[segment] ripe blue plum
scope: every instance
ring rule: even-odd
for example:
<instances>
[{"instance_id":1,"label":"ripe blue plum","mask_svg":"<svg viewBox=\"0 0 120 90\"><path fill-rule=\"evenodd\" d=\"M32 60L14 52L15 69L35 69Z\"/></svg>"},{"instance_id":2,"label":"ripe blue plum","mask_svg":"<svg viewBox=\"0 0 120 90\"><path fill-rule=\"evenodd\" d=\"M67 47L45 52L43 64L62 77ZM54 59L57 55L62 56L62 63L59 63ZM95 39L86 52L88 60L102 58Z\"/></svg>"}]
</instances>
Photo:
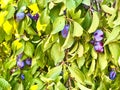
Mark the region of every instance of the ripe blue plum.
<instances>
[{"instance_id":1,"label":"ripe blue plum","mask_svg":"<svg viewBox=\"0 0 120 90\"><path fill-rule=\"evenodd\" d=\"M16 15L16 21L20 21L25 17L25 13L23 12L18 12Z\"/></svg>"},{"instance_id":2,"label":"ripe blue plum","mask_svg":"<svg viewBox=\"0 0 120 90\"><path fill-rule=\"evenodd\" d=\"M112 81L113 80L116 78L116 73L113 69L111 72L110 70L109 77Z\"/></svg>"},{"instance_id":3,"label":"ripe blue plum","mask_svg":"<svg viewBox=\"0 0 120 90\"><path fill-rule=\"evenodd\" d=\"M27 58L25 61L26 65L31 66L32 62L31 58Z\"/></svg>"},{"instance_id":4,"label":"ripe blue plum","mask_svg":"<svg viewBox=\"0 0 120 90\"><path fill-rule=\"evenodd\" d=\"M99 41L103 40L104 34L102 30L96 30L94 33L94 39L95 41Z\"/></svg>"},{"instance_id":5,"label":"ripe blue plum","mask_svg":"<svg viewBox=\"0 0 120 90\"><path fill-rule=\"evenodd\" d=\"M104 51L103 44L103 42L99 41L100 42L96 42L94 43L94 47L95 51L100 53Z\"/></svg>"},{"instance_id":6,"label":"ripe blue plum","mask_svg":"<svg viewBox=\"0 0 120 90\"><path fill-rule=\"evenodd\" d=\"M61 32L63 38L66 38L68 34L69 28L70 27L68 23L67 26L66 24Z\"/></svg>"},{"instance_id":7,"label":"ripe blue plum","mask_svg":"<svg viewBox=\"0 0 120 90\"><path fill-rule=\"evenodd\" d=\"M25 65L24 61L19 60L17 61L17 65L21 70Z\"/></svg>"}]
</instances>

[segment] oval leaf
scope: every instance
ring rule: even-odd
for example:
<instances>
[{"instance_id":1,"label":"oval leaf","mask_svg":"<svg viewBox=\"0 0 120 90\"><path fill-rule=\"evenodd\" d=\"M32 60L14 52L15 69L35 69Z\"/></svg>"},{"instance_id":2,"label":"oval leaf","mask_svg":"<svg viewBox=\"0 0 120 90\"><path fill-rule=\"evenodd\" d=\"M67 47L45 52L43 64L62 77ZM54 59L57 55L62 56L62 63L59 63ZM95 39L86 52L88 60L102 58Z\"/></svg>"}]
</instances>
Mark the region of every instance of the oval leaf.
<instances>
[{"instance_id":1,"label":"oval leaf","mask_svg":"<svg viewBox=\"0 0 120 90\"><path fill-rule=\"evenodd\" d=\"M93 12L93 16L92 23L88 31L89 33L93 33L97 28L99 24L99 18L96 12Z\"/></svg>"}]
</instances>

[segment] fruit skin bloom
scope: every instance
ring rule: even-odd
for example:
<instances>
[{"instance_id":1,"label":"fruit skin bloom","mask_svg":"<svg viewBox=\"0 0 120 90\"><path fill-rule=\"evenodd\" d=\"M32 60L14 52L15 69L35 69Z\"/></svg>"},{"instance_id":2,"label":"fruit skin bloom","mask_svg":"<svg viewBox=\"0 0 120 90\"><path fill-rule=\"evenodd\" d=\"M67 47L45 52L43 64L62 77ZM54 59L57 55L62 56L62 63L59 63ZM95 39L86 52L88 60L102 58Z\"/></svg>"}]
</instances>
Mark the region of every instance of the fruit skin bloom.
<instances>
[{"instance_id":1,"label":"fruit skin bloom","mask_svg":"<svg viewBox=\"0 0 120 90\"><path fill-rule=\"evenodd\" d=\"M18 12L16 15L16 21L20 21L25 17L25 13L23 12Z\"/></svg>"},{"instance_id":2,"label":"fruit skin bloom","mask_svg":"<svg viewBox=\"0 0 120 90\"><path fill-rule=\"evenodd\" d=\"M116 73L113 69L111 72L110 70L109 77L112 81L113 80L116 78Z\"/></svg>"},{"instance_id":3,"label":"fruit skin bloom","mask_svg":"<svg viewBox=\"0 0 120 90\"><path fill-rule=\"evenodd\" d=\"M31 58L27 58L25 61L25 63L29 66L31 66L32 61Z\"/></svg>"},{"instance_id":4,"label":"fruit skin bloom","mask_svg":"<svg viewBox=\"0 0 120 90\"><path fill-rule=\"evenodd\" d=\"M61 32L61 33L64 39L65 38L66 38L68 34L68 31L70 26L69 25L65 25L62 31Z\"/></svg>"},{"instance_id":5,"label":"fruit skin bloom","mask_svg":"<svg viewBox=\"0 0 120 90\"><path fill-rule=\"evenodd\" d=\"M18 60L17 62L17 66L21 69L25 66L24 61Z\"/></svg>"},{"instance_id":6,"label":"fruit skin bloom","mask_svg":"<svg viewBox=\"0 0 120 90\"><path fill-rule=\"evenodd\" d=\"M94 45L94 47L95 51L100 53L104 51L103 44L100 40L99 42L95 42Z\"/></svg>"},{"instance_id":7,"label":"fruit skin bloom","mask_svg":"<svg viewBox=\"0 0 120 90\"><path fill-rule=\"evenodd\" d=\"M94 39L95 41L99 41L103 40L103 38L104 34L102 30L96 30L94 33Z\"/></svg>"},{"instance_id":8,"label":"fruit skin bloom","mask_svg":"<svg viewBox=\"0 0 120 90\"><path fill-rule=\"evenodd\" d=\"M17 65L21 70L25 65L24 61L21 61L21 59L23 55L22 53L18 55L16 61Z\"/></svg>"}]
</instances>

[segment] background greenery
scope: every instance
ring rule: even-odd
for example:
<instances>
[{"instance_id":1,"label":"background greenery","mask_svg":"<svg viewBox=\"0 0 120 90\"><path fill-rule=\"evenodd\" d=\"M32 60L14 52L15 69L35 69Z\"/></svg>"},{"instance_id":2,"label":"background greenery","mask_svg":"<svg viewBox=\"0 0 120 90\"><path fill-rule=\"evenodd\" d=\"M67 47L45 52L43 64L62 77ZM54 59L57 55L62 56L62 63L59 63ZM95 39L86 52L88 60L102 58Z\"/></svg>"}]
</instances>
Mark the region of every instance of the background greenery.
<instances>
[{"instance_id":1,"label":"background greenery","mask_svg":"<svg viewBox=\"0 0 120 90\"><path fill-rule=\"evenodd\" d=\"M0 0L0 90L120 90L120 85L119 87L120 79L119 67L120 65L120 7L119 9L120 4L120 0ZM93 38L93 34L97 29L101 29L104 33L104 53L97 53L94 49L93 45L90 44L90 42ZM23 62L26 58L32 58L32 66L26 66L21 70L16 64L17 55L21 54L22 52L23 54L22 58ZM70 26L68 34L66 38L62 38L61 32L64 27L68 22ZM15 17L17 12L24 12L25 16L23 20L17 22ZM116 78L113 80L109 79L109 73L111 68L114 68L117 73ZM37 13L40 15L37 21L32 20L27 14L28 12L33 15ZM25 75L25 79L20 78L21 74Z\"/></svg>"}]
</instances>

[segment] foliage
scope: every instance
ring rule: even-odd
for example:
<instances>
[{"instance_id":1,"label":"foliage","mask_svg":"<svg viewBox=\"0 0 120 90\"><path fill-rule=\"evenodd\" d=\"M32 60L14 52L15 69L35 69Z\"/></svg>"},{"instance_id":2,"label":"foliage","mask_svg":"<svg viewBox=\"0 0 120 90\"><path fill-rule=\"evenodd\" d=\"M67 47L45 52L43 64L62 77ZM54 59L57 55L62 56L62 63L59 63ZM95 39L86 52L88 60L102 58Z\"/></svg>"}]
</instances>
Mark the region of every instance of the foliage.
<instances>
[{"instance_id":1,"label":"foliage","mask_svg":"<svg viewBox=\"0 0 120 90\"><path fill-rule=\"evenodd\" d=\"M119 84L120 74L120 28L120 0L0 0L0 90L119 90L120 88ZM104 38L100 39L103 44L101 46L103 50L97 52L96 48L100 49L99 46L100 46L98 41L94 41L94 32L97 30L101 30L104 34ZM20 64L18 67L18 61L23 62L22 69ZM94 42L98 43L95 47ZM91 45L91 40L93 41Z\"/></svg>"}]
</instances>

